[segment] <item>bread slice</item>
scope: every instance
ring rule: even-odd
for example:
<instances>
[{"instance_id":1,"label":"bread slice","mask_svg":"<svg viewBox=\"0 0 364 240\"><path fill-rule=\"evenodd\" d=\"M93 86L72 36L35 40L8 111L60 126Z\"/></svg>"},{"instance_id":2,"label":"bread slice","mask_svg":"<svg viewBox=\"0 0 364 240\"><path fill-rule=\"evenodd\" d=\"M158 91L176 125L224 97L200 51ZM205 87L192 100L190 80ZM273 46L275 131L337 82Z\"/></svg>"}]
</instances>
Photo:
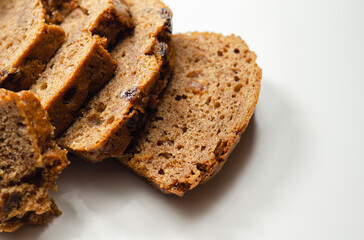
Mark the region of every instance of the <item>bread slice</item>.
<instances>
[{"instance_id":1,"label":"bread slice","mask_svg":"<svg viewBox=\"0 0 364 240\"><path fill-rule=\"evenodd\" d=\"M128 7L124 0L78 0L79 6L87 13L88 17L87 23L88 29L92 34L107 38L108 46L113 46L116 42L118 35L126 28L131 28L132 26L131 15Z\"/></svg>"},{"instance_id":2,"label":"bread slice","mask_svg":"<svg viewBox=\"0 0 364 240\"><path fill-rule=\"evenodd\" d=\"M47 21L50 17L46 13L43 3L48 1L34 0L8 0L6 1L0 1L0 86L17 91L27 89L32 85L39 75L45 68L46 64L64 40L65 34L61 27L51 24ZM64 1L58 0L59 4Z\"/></svg>"},{"instance_id":3,"label":"bread slice","mask_svg":"<svg viewBox=\"0 0 364 240\"><path fill-rule=\"evenodd\" d=\"M155 102L155 97L165 86L171 63L170 50L168 46L171 32L171 12L160 0L127 0L135 27L131 35L117 45L111 53L114 59L119 63L114 77L87 105L82 111L81 115L61 137L59 143L70 151L93 162L97 162L109 157L119 156L129 144L134 133L141 125L145 107L151 99Z\"/></svg>"},{"instance_id":4,"label":"bread slice","mask_svg":"<svg viewBox=\"0 0 364 240\"><path fill-rule=\"evenodd\" d=\"M39 101L32 93L24 91L15 93L0 88L0 232L6 231L10 232L15 230L24 224L40 224L46 222L50 216L59 215L60 212L49 195L49 189L56 189L55 184L57 177L60 173L68 164L66 153L58 147L53 139L53 128L50 123L47 113L41 106Z\"/></svg>"},{"instance_id":5,"label":"bread slice","mask_svg":"<svg viewBox=\"0 0 364 240\"><path fill-rule=\"evenodd\" d=\"M78 0L42 0L42 3L44 8L46 12L46 22L54 24L58 24L62 23L67 15L74 9L78 6Z\"/></svg>"},{"instance_id":6,"label":"bread slice","mask_svg":"<svg viewBox=\"0 0 364 240\"><path fill-rule=\"evenodd\" d=\"M102 37L108 36L110 42L114 42L118 34L130 26L130 19L127 8L122 8L120 13L117 8L121 4L120 0L111 1L107 0L84 0L80 2L86 6L90 3L99 4L90 8L87 14L80 8L75 9L72 13L69 14L61 25L65 30L67 34L67 39L48 64L46 69L35 83L30 90L40 98L42 105L48 112L57 135L64 131L72 122L75 114L83 104L89 94L91 95L106 83L114 74L116 67L116 62L104 47L106 44L103 38L97 35L93 35L93 33L104 34L100 36ZM112 31L111 35L108 30L110 21L116 21L116 23L110 24ZM115 6L113 2L119 2Z\"/></svg>"},{"instance_id":7,"label":"bread slice","mask_svg":"<svg viewBox=\"0 0 364 240\"><path fill-rule=\"evenodd\" d=\"M120 161L153 184L157 188L166 193L170 193L182 196L189 190L206 181L219 171L229 155L238 142L252 115L258 100L262 72L255 62L256 56L239 36L224 36L212 33L190 33L173 35L172 46L175 50L176 56L176 63L173 75L166 89L154 114L149 117L144 130L139 138L131 144L123 156L119 157Z\"/></svg>"}]
</instances>

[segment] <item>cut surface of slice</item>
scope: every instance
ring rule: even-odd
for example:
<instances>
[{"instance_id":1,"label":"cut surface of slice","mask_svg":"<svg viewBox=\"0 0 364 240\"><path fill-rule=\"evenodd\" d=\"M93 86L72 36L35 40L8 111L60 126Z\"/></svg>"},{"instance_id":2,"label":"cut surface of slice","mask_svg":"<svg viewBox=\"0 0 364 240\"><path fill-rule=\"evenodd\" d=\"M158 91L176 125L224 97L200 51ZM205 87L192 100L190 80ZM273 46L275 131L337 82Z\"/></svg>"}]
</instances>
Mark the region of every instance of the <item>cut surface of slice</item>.
<instances>
[{"instance_id":1,"label":"cut surface of slice","mask_svg":"<svg viewBox=\"0 0 364 240\"><path fill-rule=\"evenodd\" d=\"M239 37L208 33L174 34L171 45L175 50L176 57L174 70L169 84L161 96L160 102L155 112L149 116L144 129L141 134L128 148L124 155L119 157L121 162L146 179L162 192L183 196L187 191L206 181L218 172L235 146L238 142L252 115L258 100L262 73L255 61L257 56L250 51L244 41Z\"/></svg>"},{"instance_id":2,"label":"cut surface of slice","mask_svg":"<svg viewBox=\"0 0 364 240\"><path fill-rule=\"evenodd\" d=\"M40 224L44 223L52 216L61 214L49 194L49 190L56 189L55 183L60 172L68 165L67 152L59 148L53 138L53 128L49 122L49 118L46 112L41 106L40 102L32 93L24 91L15 93L0 88L0 232L11 232L25 224Z\"/></svg>"},{"instance_id":3,"label":"cut surface of slice","mask_svg":"<svg viewBox=\"0 0 364 240\"><path fill-rule=\"evenodd\" d=\"M40 98L42 105L48 112L52 123L55 127L55 134L57 135L64 131L72 122L75 114L82 105L89 95L91 95L106 83L114 74L116 67L116 62L105 48L106 42L105 35L99 36L88 30L89 28L96 33L102 34L111 20L118 22L114 25L119 27L112 30L114 35L106 34L111 37L111 42L115 41L117 35L130 25L127 10L123 8L121 13L117 8L117 5L113 5L110 0L87 0L80 3L92 2L101 4L89 10L87 15L82 8L77 8L69 14L61 25L65 29L67 36L66 41L57 52L48 64L46 69L35 83L30 90ZM119 15L125 16L124 22L119 22ZM119 0L114 1L122 4Z\"/></svg>"},{"instance_id":4,"label":"cut surface of slice","mask_svg":"<svg viewBox=\"0 0 364 240\"><path fill-rule=\"evenodd\" d=\"M111 53L118 64L115 76L81 111L81 115L62 136L59 140L60 145L79 156L93 162L97 162L109 157L119 156L127 147L135 133L142 125L145 109L150 101L156 102L156 97L162 90L166 84L170 70L173 56L168 46L171 35L171 12L160 0L128 0L127 2L132 16L134 28L133 32L122 41L118 43Z\"/></svg>"},{"instance_id":5,"label":"cut surface of slice","mask_svg":"<svg viewBox=\"0 0 364 240\"><path fill-rule=\"evenodd\" d=\"M56 25L48 24L47 19L50 17L46 13L43 3L46 1L36 0L10 0L6 1L0 1L0 86L9 89L17 91L28 89L32 85L39 75L44 69L48 61L54 54L64 40L65 34L62 28Z\"/></svg>"}]
</instances>

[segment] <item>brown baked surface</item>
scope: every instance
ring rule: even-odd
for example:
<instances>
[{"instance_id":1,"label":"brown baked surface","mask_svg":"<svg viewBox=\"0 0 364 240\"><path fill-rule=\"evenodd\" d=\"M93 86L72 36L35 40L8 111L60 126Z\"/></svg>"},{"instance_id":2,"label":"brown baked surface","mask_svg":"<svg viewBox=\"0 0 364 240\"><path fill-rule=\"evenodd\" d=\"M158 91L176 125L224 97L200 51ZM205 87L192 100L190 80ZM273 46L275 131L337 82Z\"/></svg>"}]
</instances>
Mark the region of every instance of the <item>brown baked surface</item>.
<instances>
[{"instance_id":1,"label":"brown baked surface","mask_svg":"<svg viewBox=\"0 0 364 240\"><path fill-rule=\"evenodd\" d=\"M113 30L113 35L105 33L111 37L110 41L114 42L118 34L131 24L126 8L122 8L123 12L119 12L117 9L120 4L119 0L117 5L113 5L110 0L84 0L79 3L87 4L86 3L100 4L89 9L87 15L81 7L73 10L65 19L61 25L64 29L67 35L66 41L57 52L48 64L45 70L30 90L40 98L42 105L48 112L57 135L64 131L72 122L75 114L82 105L88 96L92 94L104 85L114 74L116 67L116 62L104 47L106 43L104 39L105 35L100 36L92 34L88 29L91 28L94 32L102 34L106 28L105 24L113 20L118 22L109 26L118 26L118 28ZM123 18L126 22L119 22L119 15L124 15L128 15Z\"/></svg>"},{"instance_id":2,"label":"brown baked surface","mask_svg":"<svg viewBox=\"0 0 364 240\"><path fill-rule=\"evenodd\" d=\"M17 91L29 88L43 70L48 61L64 40L65 34L61 27L54 25L50 25L46 22L47 16L41 0L8 0L6 1L0 1L0 86Z\"/></svg>"},{"instance_id":3,"label":"brown baked surface","mask_svg":"<svg viewBox=\"0 0 364 240\"><path fill-rule=\"evenodd\" d=\"M39 101L32 93L24 91L15 93L0 88L0 232L7 231L13 231L25 224L38 224L46 222L51 215L60 215L60 212L49 195L49 189L57 190L55 184L57 177L60 173L68 164L67 153L59 148L53 139L53 128L49 122L49 118L46 112L41 106Z\"/></svg>"},{"instance_id":4,"label":"brown baked surface","mask_svg":"<svg viewBox=\"0 0 364 240\"><path fill-rule=\"evenodd\" d=\"M171 11L160 0L127 0L132 17L134 31L122 41L118 43L111 53L118 64L115 76L81 111L81 115L59 140L60 145L72 152L92 162L100 161L108 157L120 156L127 147L136 131L141 127L145 109L150 99L155 103L156 95L165 87L171 63L168 58L172 55L168 46L171 33Z\"/></svg>"},{"instance_id":5,"label":"brown baked surface","mask_svg":"<svg viewBox=\"0 0 364 240\"><path fill-rule=\"evenodd\" d=\"M218 172L235 146L238 142L252 115L258 100L262 72L255 62L256 56L248 47L240 37L208 33L174 34L171 46L175 49L176 57L174 72L155 112L149 117L144 130L139 138L131 144L123 156L119 157L121 162L125 164L141 176L145 178L161 191L182 196L189 190L206 181Z\"/></svg>"},{"instance_id":6,"label":"brown baked surface","mask_svg":"<svg viewBox=\"0 0 364 240\"><path fill-rule=\"evenodd\" d=\"M78 0L42 0L43 6L46 12L46 22L55 24L59 24L63 22L66 16L74 9L78 6Z\"/></svg>"},{"instance_id":7,"label":"brown baked surface","mask_svg":"<svg viewBox=\"0 0 364 240\"><path fill-rule=\"evenodd\" d=\"M79 5L88 15L87 28L92 34L100 36L106 38L109 46L113 46L115 43L120 32L124 31L127 28L131 28L132 24L131 15L128 6L124 0L78 0Z\"/></svg>"}]
</instances>

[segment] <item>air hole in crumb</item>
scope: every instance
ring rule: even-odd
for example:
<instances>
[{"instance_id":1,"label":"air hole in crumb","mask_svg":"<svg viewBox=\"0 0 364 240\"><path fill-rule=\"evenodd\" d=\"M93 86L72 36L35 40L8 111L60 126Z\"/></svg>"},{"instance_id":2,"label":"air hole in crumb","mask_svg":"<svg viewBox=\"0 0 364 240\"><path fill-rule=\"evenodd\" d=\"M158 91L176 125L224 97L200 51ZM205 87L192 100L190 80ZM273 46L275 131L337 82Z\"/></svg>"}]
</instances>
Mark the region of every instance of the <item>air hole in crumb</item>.
<instances>
[{"instance_id":1,"label":"air hole in crumb","mask_svg":"<svg viewBox=\"0 0 364 240\"><path fill-rule=\"evenodd\" d=\"M241 79L237 76L235 76L234 79L236 82L240 80Z\"/></svg>"},{"instance_id":2,"label":"air hole in crumb","mask_svg":"<svg viewBox=\"0 0 364 240\"><path fill-rule=\"evenodd\" d=\"M158 172L158 174L163 175L165 174L163 169L160 169Z\"/></svg>"},{"instance_id":3,"label":"air hole in crumb","mask_svg":"<svg viewBox=\"0 0 364 240\"><path fill-rule=\"evenodd\" d=\"M225 116L224 115L220 115L220 118L221 120L225 118Z\"/></svg>"},{"instance_id":4,"label":"air hole in crumb","mask_svg":"<svg viewBox=\"0 0 364 240\"><path fill-rule=\"evenodd\" d=\"M177 95L175 98L176 101L179 101L183 98L179 95Z\"/></svg>"},{"instance_id":5,"label":"air hole in crumb","mask_svg":"<svg viewBox=\"0 0 364 240\"><path fill-rule=\"evenodd\" d=\"M236 94L234 94L233 93L232 98L236 98Z\"/></svg>"},{"instance_id":6,"label":"air hole in crumb","mask_svg":"<svg viewBox=\"0 0 364 240\"><path fill-rule=\"evenodd\" d=\"M221 106L220 102L215 102L214 106L215 108L219 108Z\"/></svg>"},{"instance_id":7,"label":"air hole in crumb","mask_svg":"<svg viewBox=\"0 0 364 240\"><path fill-rule=\"evenodd\" d=\"M222 50L221 52L220 50L217 52L218 56L223 56Z\"/></svg>"},{"instance_id":8,"label":"air hole in crumb","mask_svg":"<svg viewBox=\"0 0 364 240\"><path fill-rule=\"evenodd\" d=\"M41 90L43 90L47 89L48 85L47 86L47 82L44 82L41 86Z\"/></svg>"},{"instance_id":9,"label":"air hole in crumb","mask_svg":"<svg viewBox=\"0 0 364 240\"><path fill-rule=\"evenodd\" d=\"M234 49L234 53L237 54L241 53L240 52L240 50L238 49Z\"/></svg>"},{"instance_id":10,"label":"air hole in crumb","mask_svg":"<svg viewBox=\"0 0 364 240\"><path fill-rule=\"evenodd\" d=\"M111 117L107 120L107 124L109 124L113 123L115 119L114 118L113 116Z\"/></svg>"},{"instance_id":11,"label":"air hole in crumb","mask_svg":"<svg viewBox=\"0 0 364 240\"><path fill-rule=\"evenodd\" d=\"M17 124L18 128L22 129L25 128L25 124L24 124L21 122L17 122Z\"/></svg>"},{"instance_id":12,"label":"air hole in crumb","mask_svg":"<svg viewBox=\"0 0 364 240\"><path fill-rule=\"evenodd\" d=\"M101 102L99 103L98 103L96 107L95 106L95 110L99 113L101 113L106 109L106 105Z\"/></svg>"},{"instance_id":13,"label":"air hole in crumb","mask_svg":"<svg viewBox=\"0 0 364 240\"><path fill-rule=\"evenodd\" d=\"M156 117L156 121L161 121L165 119L162 117Z\"/></svg>"},{"instance_id":14,"label":"air hole in crumb","mask_svg":"<svg viewBox=\"0 0 364 240\"><path fill-rule=\"evenodd\" d=\"M252 59L251 58L247 58L246 61L246 63L251 63Z\"/></svg>"},{"instance_id":15,"label":"air hole in crumb","mask_svg":"<svg viewBox=\"0 0 364 240\"><path fill-rule=\"evenodd\" d=\"M163 145L163 141L158 140L160 141L157 142L157 146L162 146Z\"/></svg>"},{"instance_id":16,"label":"air hole in crumb","mask_svg":"<svg viewBox=\"0 0 364 240\"><path fill-rule=\"evenodd\" d=\"M237 93L240 92L241 88L242 88L242 84L239 84L234 87L234 91Z\"/></svg>"},{"instance_id":17,"label":"air hole in crumb","mask_svg":"<svg viewBox=\"0 0 364 240\"><path fill-rule=\"evenodd\" d=\"M187 127L183 127L182 129L183 133L187 132L188 127L187 129Z\"/></svg>"},{"instance_id":18,"label":"air hole in crumb","mask_svg":"<svg viewBox=\"0 0 364 240\"><path fill-rule=\"evenodd\" d=\"M200 147L197 145L194 146L196 150L197 149Z\"/></svg>"},{"instance_id":19,"label":"air hole in crumb","mask_svg":"<svg viewBox=\"0 0 364 240\"><path fill-rule=\"evenodd\" d=\"M206 149L206 146L201 146L201 149L202 151Z\"/></svg>"},{"instance_id":20,"label":"air hole in crumb","mask_svg":"<svg viewBox=\"0 0 364 240\"><path fill-rule=\"evenodd\" d=\"M249 79L246 79L245 84L248 85L249 83Z\"/></svg>"},{"instance_id":21,"label":"air hole in crumb","mask_svg":"<svg viewBox=\"0 0 364 240\"><path fill-rule=\"evenodd\" d=\"M169 146L173 146L174 145L174 141L172 140L168 140L167 143Z\"/></svg>"},{"instance_id":22,"label":"air hole in crumb","mask_svg":"<svg viewBox=\"0 0 364 240\"><path fill-rule=\"evenodd\" d=\"M102 123L102 119L100 118L99 114L93 114L89 116L88 115L87 120L93 124L94 125L100 125Z\"/></svg>"},{"instance_id":23,"label":"air hole in crumb","mask_svg":"<svg viewBox=\"0 0 364 240\"><path fill-rule=\"evenodd\" d=\"M63 101L66 103L70 103L70 102L75 95L76 95L77 91L77 87L73 87L69 89L68 89L64 95L63 97Z\"/></svg>"},{"instance_id":24,"label":"air hole in crumb","mask_svg":"<svg viewBox=\"0 0 364 240\"><path fill-rule=\"evenodd\" d=\"M160 153L159 156L164 157L164 158L169 159L173 157L173 155L172 154L167 152L162 152L164 153Z\"/></svg>"},{"instance_id":25,"label":"air hole in crumb","mask_svg":"<svg viewBox=\"0 0 364 240\"><path fill-rule=\"evenodd\" d=\"M177 148L178 150L182 150L180 149L185 148L181 145L178 145Z\"/></svg>"},{"instance_id":26,"label":"air hole in crumb","mask_svg":"<svg viewBox=\"0 0 364 240\"><path fill-rule=\"evenodd\" d=\"M231 87L231 83L230 82L226 84L228 85L226 86Z\"/></svg>"},{"instance_id":27,"label":"air hole in crumb","mask_svg":"<svg viewBox=\"0 0 364 240\"><path fill-rule=\"evenodd\" d=\"M183 94L182 97L183 99L187 99L187 96Z\"/></svg>"}]
</instances>

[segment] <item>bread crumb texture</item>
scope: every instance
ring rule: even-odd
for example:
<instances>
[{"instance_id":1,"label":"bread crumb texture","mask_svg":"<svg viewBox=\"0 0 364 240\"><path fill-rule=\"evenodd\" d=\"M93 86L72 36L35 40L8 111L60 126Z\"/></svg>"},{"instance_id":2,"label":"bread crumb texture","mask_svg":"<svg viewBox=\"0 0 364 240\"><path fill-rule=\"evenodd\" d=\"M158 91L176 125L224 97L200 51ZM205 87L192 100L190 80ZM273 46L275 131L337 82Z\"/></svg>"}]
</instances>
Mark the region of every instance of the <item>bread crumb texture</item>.
<instances>
[{"instance_id":1,"label":"bread crumb texture","mask_svg":"<svg viewBox=\"0 0 364 240\"><path fill-rule=\"evenodd\" d=\"M172 30L171 23L172 13L160 0L126 0L132 16L134 28L130 35L116 45L111 54L118 64L115 75L103 89L97 94L92 99L81 111L80 116L62 136L59 141L60 145L79 156L93 162L97 162L109 157L116 157L123 153L135 133L143 124L143 117L148 103L158 95L165 86L171 67L169 42Z\"/></svg>"},{"instance_id":2,"label":"bread crumb texture","mask_svg":"<svg viewBox=\"0 0 364 240\"><path fill-rule=\"evenodd\" d=\"M48 64L45 70L30 90L40 98L42 105L48 112L55 130L56 135L62 133L73 121L75 115L87 98L92 95L102 87L114 74L116 67L116 62L105 48L108 44L116 42L116 37L130 25L130 17L126 5L119 1L99 0L83 0L79 2L80 6L72 11L63 21L61 26L66 32L66 40Z\"/></svg>"},{"instance_id":3,"label":"bread crumb texture","mask_svg":"<svg viewBox=\"0 0 364 240\"><path fill-rule=\"evenodd\" d=\"M139 138L129 146L126 152L119 160L141 176L145 178L161 191L182 196L189 190L206 181L218 172L239 140L251 117L258 101L262 72L256 63L256 55L252 52L241 38L236 36L223 36L219 34L206 33L173 34L172 43L176 56L174 72L155 112L149 117L144 130Z\"/></svg>"},{"instance_id":4,"label":"bread crumb texture","mask_svg":"<svg viewBox=\"0 0 364 240\"><path fill-rule=\"evenodd\" d=\"M0 232L11 232L17 229L24 224L40 224L44 223L52 216L61 214L58 208L50 197L49 192L50 189L56 190L55 184L57 177L60 173L69 163L66 156L67 152L59 148L53 139L53 128L49 122L49 118L46 112L41 106L39 101L32 93L24 91L15 93L0 88Z\"/></svg>"},{"instance_id":5,"label":"bread crumb texture","mask_svg":"<svg viewBox=\"0 0 364 240\"><path fill-rule=\"evenodd\" d=\"M9 89L16 91L29 89L39 75L44 69L46 64L59 47L64 40L65 36L64 30L60 27L52 24L48 21L51 18L46 10L48 1L34 0L9 0L5 1L0 1L0 86ZM64 11L58 12L59 16L67 12L65 9ZM56 6L52 6L53 12L57 11ZM64 1L56 1L60 3Z\"/></svg>"}]
</instances>

